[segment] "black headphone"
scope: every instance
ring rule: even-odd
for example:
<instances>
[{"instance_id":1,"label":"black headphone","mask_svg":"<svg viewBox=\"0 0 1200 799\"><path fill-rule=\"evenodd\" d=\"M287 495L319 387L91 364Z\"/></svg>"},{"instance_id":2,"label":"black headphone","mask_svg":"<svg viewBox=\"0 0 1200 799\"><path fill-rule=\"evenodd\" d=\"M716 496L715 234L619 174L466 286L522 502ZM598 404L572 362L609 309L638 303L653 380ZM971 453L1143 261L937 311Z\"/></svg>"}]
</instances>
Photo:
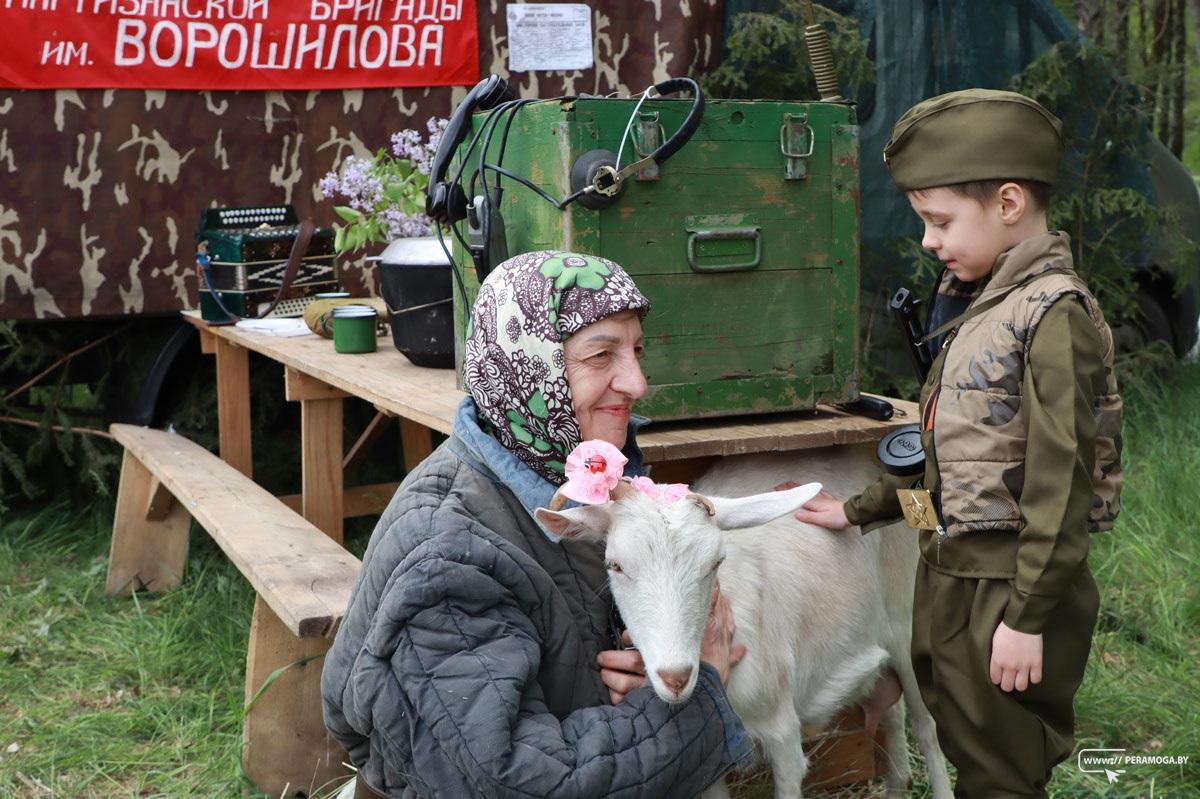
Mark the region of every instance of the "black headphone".
<instances>
[{"instance_id":1,"label":"black headphone","mask_svg":"<svg viewBox=\"0 0 1200 799\"><path fill-rule=\"evenodd\" d=\"M461 185L446 183L446 175L453 155L471 128L471 114L477 110L488 110L504 102L516 99L516 93L506 81L497 75L491 75L478 83L473 87L452 114L432 162L426 201L426 215L438 223L451 224L466 217L468 200Z\"/></svg>"},{"instance_id":2,"label":"black headphone","mask_svg":"<svg viewBox=\"0 0 1200 799\"><path fill-rule=\"evenodd\" d=\"M659 96L684 91L691 91L693 95L693 106L678 130L664 143L650 154L657 164L663 163L682 147L693 135L703 119L705 108L705 100L704 95L697 82L689 77L669 78L654 86Z\"/></svg>"},{"instance_id":3,"label":"black headphone","mask_svg":"<svg viewBox=\"0 0 1200 799\"><path fill-rule=\"evenodd\" d=\"M577 199L586 208L600 210L611 206L619 200L625 189L624 180L632 174L630 164L618 172L617 155L608 150L599 149L586 152L577 159L570 172L570 186L573 192L563 205ZM677 131L644 159L641 163L652 161L659 166L673 155L692 137L703 119L705 108L705 96L696 81L687 77L666 79L653 87L659 96L689 90L693 95L693 106Z\"/></svg>"},{"instance_id":4,"label":"black headphone","mask_svg":"<svg viewBox=\"0 0 1200 799\"><path fill-rule=\"evenodd\" d=\"M493 265L507 258L504 223L499 211L501 177L507 177L528 188L560 210L577 201L588 209L599 210L618 202L625 187L625 179L644 169L649 163L662 164L689 140L701 123L705 106L704 95L696 82L688 77L669 79L652 87L661 95L690 90L693 94L692 108L678 130L648 156L618 171L616 165L617 155L606 150L591 150L580 156L570 170L571 193L559 201L529 180L502 167L504 149L515 112L534 99L518 100L515 91L500 76L492 75L473 86L452 114L431 165L425 205L426 215L433 220L441 241L441 224L449 227L474 261L477 276L482 283ZM475 195L475 178L471 178L471 198L460 181L465 165L465 159L452 180L447 177L452 159L472 128L471 115L477 110L490 112L468 147L467 158L482 136L477 176L482 184L482 193ZM496 164L486 163L484 158L497 123L507 113ZM454 223L468 219L471 243L464 239ZM484 174L490 169L498 174L496 186L490 188ZM442 240L442 245L453 264L449 249Z\"/></svg>"}]
</instances>

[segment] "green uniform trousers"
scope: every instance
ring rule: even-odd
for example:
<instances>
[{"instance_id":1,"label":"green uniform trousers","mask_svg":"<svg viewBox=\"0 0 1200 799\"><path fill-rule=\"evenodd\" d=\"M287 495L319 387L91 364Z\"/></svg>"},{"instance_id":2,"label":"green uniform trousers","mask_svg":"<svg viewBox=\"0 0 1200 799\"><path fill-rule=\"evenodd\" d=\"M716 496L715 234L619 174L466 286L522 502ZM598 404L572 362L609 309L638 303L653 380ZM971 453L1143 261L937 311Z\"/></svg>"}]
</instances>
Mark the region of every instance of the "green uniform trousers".
<instances>
[{"instance_id":1,"label":"green uniform trousers","mask_svg":"<svg viewBox=\"0 0 1200 799\"><path fill-rule=\"evenodd\" d=\"M954 795L972 798L1043 796L1053 767L1072 755L1074 721L1073 698L1083 678L1099 604L1098 590L1086 563L1050 614L1043 632L1043 681L1021 692L1006 693L990 679L991 641L1011 596L1011 580L956 577L937 571L921 559L917 572L912 633L912 660L924 702L935 719L940 747L959 772Z\"/></svg>"}]
</instances>

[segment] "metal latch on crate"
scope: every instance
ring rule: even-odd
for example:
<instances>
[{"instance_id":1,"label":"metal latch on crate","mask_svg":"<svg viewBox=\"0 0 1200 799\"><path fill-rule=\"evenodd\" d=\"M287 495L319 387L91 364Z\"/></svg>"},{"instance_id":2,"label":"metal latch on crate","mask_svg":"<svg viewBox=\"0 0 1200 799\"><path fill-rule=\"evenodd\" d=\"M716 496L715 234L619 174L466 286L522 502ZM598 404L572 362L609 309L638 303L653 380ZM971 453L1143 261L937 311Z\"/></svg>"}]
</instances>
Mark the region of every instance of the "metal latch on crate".
<instances>
[{"instance_id":1,"label":"metal latch on crate","mask_svg":"<svg viewBox=\"0 0 1200 799\"><path fill-rule=\"evenodd\" d=\"M815 134L809 125L805 114L795 115L786 112L780 131L780 150L786 159L785 180L803 180L807 178L808 168L808 159L812 156L815 142Z\"/></svg>"},{"instance_id":2,"label":"metal latch on crate","mask_svg":"<svg viewBox=\"0 0 1200 799\"><path fill-rule=\"evenodd\" d=\"M664 141L663 131L657 111L642 111L638 115L637 135L634 139L635 148L640 158L646 158L658 148ZM636 174L636 181L654 181L660 178L658 163L653 163Z\"/></svg>"}]
</instances>

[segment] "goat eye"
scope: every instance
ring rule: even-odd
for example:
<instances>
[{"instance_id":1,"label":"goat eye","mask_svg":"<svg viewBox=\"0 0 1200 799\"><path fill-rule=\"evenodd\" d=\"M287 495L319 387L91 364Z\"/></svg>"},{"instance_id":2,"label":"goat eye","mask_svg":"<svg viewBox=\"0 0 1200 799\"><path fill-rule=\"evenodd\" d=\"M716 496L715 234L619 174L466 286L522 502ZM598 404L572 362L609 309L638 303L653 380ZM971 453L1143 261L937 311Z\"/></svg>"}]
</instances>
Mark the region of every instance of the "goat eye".
<instances>
[{"instance_id":1,"label":"goat eye","mask_svg":"<svg viewBox=\"0 0 1200 799\"><path fill-rule=\"evenodd\" d=\"M615 573L622 573L623 571L622 567L615 561L609 560L605 562L605 568L609 571Z\"/></svg>"}]
</instances>

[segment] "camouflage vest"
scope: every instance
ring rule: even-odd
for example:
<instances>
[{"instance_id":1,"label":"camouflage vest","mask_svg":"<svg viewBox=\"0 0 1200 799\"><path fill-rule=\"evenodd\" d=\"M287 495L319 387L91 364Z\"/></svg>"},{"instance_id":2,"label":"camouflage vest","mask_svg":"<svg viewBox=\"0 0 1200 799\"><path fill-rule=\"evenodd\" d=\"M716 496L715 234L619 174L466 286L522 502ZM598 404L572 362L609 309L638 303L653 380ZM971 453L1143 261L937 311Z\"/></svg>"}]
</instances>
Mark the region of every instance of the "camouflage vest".
<instances>
[{"instance_id":1,"label":"camouflage vest","mask_svg":"<svg viewBox=\"0 0 1200 799\"><path fill-rule=\"evenodd\" d=\"M1110 530L1118 512L1122 477L1120 466L1120 436L1122 405L1113 370L1113 340L1109 327L1087 286L1075 273L1046 275L1011 291L998 305L962 323L947 347L935 406L934 447L941 484L941 506L944 524L950 535L979 530L1019 531L1023 526L1019 505L1025 478L1025 458L1028 421L1022 398L1023 378L1033 334L1046 311L1062 296L1072 294L1078 296L1101 336L1105 369L1102 386L1095 386L1094 410L1096 421L1095 464L1093 475L1093 500L1088 526L1090 531ZM1068 235L1054 232L1026 240L999 257L991 278L971 305L989 300L1027 279L1052 268L1072 268Z\"/></svg>"}]
</instances>

